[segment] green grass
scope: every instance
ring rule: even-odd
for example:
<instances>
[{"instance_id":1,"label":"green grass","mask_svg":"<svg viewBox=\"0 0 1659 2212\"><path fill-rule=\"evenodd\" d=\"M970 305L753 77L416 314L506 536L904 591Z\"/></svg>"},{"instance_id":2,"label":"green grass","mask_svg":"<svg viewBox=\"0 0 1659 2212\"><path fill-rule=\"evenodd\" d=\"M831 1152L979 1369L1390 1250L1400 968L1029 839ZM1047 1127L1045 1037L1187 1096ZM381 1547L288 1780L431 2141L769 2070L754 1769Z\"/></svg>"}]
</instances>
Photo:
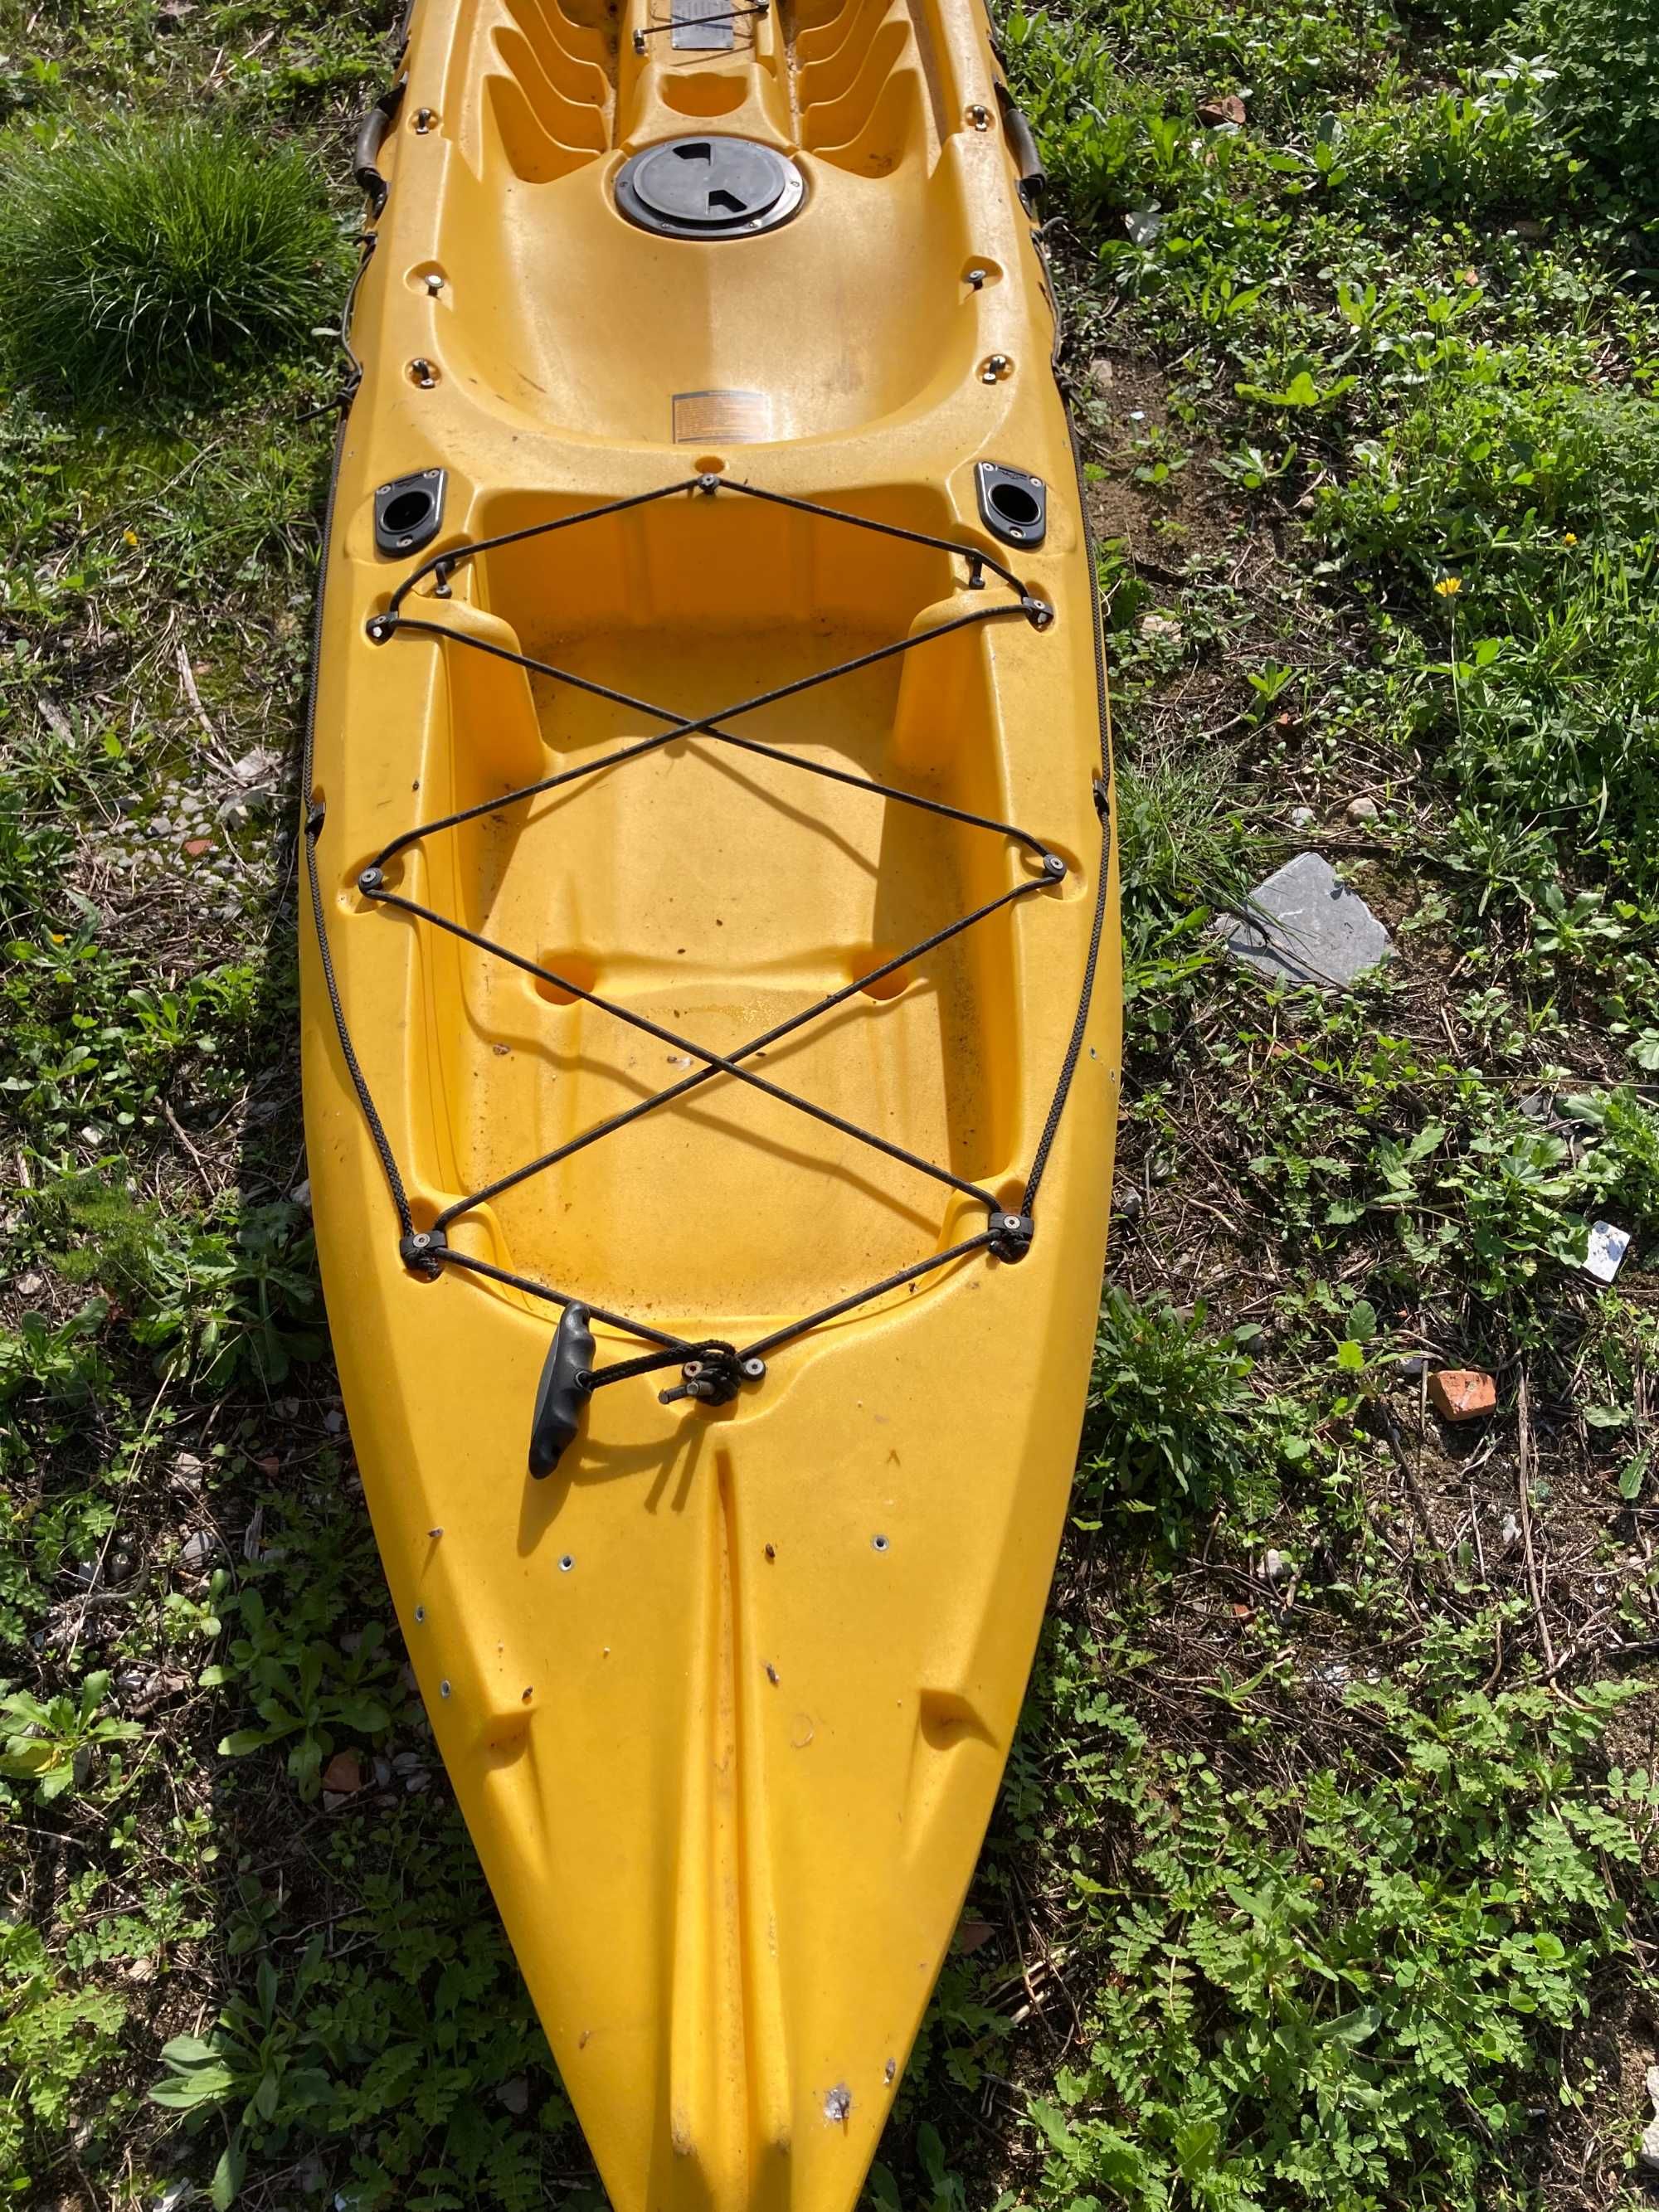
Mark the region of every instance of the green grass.
<instances>
[{"instance_id":1,"label":"green grass","mask_svg":"<svg viewBox=\"0 0 1659 2212\"><path fill-rule=\"evenodd\" d=\"M77 402L98 404L125 391L145 395L210 388L222 371L269 362L295 350L319 319L333 313L343 276L343 237L325 204L314 166L301 149L264 144L237 122L135 118L93 125L14 126L0 154L0 268L7 273L0 329L15 375Z\"/></svg>"},{"instance_id":2,"label":"green grass","mask_svg":"<svg viewBox=\"0 0 1659 2212\"><path fill-rule=\"evenodd\" d=\"M1101 549L1119 738L1129 1042L1112 1279L1052 1618L997 1818L869 2192L885 2212L1613 2212L1634 2206L1659 1880L1659 1571L1651 1559L1659 1187L1659 668L1652 617L1659 496L1659 182L1651 11L1634 0L1079 1L1004 15L1004 42L1057 184L1054 250ZM384 67L384 11L297 0L207 0L167 27L136 0L46 11L0 65L0 156L33 178L62 132L66 193L123 134L96 119L215 112L248 134L315 239L289 320L250 349L194 339L204 380L165 409L111 388L89 421L43 380L0 409L0 1119L9 1176L0 1314L0 2191L57 2209L149 2205L184 2180L246 2205L504 2212L600 2200L405 1677L319 1327L294 1082L292 791L234 829L216 811L243 755L294 761L303 672L333 372L307 333L333 311L344 204L318 198ZM1349 995L1273 991L1225 963L1209 925L1279 860L1316 844L1395 929L1398 959ZM1476 1431L1442 1430L1411 1360L1490 1368L1499 1407ZM1636 1233L1615 1291L1577 1273L1589 1218ZM1246 94L1243 131L1200 127L1199 100ZM368 1784L342 1804L322 1784L343 1750Z\"/></svg>"}]
</instances>

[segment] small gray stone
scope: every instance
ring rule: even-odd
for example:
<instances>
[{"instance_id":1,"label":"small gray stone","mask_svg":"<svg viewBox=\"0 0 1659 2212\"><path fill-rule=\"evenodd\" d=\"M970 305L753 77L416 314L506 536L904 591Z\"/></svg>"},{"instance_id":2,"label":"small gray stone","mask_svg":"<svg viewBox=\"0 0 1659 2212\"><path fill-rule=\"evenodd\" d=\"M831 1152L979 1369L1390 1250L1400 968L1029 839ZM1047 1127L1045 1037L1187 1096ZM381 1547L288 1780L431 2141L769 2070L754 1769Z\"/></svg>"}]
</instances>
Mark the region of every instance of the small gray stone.
<instances>
[{"instance_id":1,"label":"small gray stone","mask_svg":"<svg viewBox=\"0 0 1659 2212\"><path fill-rule=\"evenodd\" d=\"M1328 988L1345 986L1393 953L1388 930L1358 895L1341 884L1324 856L1310 851L1295 857L1253 891L1246 915L1222 916L1214 927L1233 956L1273 978Z\"/></svg>"},{"instance_id":2,"label":"small gray stone","mask_svg":"<svg viewBox=\"0 0 1659 2212\"><path fill-rule=\"evenodd\" d=\"M1346 810L1349 821L1358 823L1372 822L1378 818L1379 810L1376 800L1367 796L1359 796L1351 801Z\"/></svg>"},{"instance_id":3,"label":"small gray stone","mask_svg":"<svg viewBox=\"0 0 1659 2212\"><path fill-rule=\"evenodd\" d=\"M186 1538L179 1551L178 1562L180 1569L188 1573L200 1574L205 1571L221 1548L217 1535L210 1530L202 1529L194 1532Z\"/></svg>"},{"instance_id":4,"label":"small gray stone","mask_svg":"<svg viewBox=\"0 0 1659 2212\"><path fill-rule=\"evenodd\" d=\"M1649 2066L1645 2075L1645 2085L1650 2100L1654 2106L1656 2116L1644 2129L1641 2140L1638 2155L1641 2165L1650 2172L1659 2172L1659 2067Z\"/></svg>"},{"instance_id":5,"label":"small gray stone","mask_svg":"<svg viewBox=\"0 0 1659 2212\"><path fill-rule=\"evenodd\" d=\"M280 776L283 763L282 755L269 748L255 748L233 763L233 771L240 783L250 787L273 781Z\"/></svg>"},{"instance_id":6,"label":"small gray stone","mask_svg":"<svg viewBox=\"0 0 1659 2212\"><path fill-rule=\"evenodd\" d=\"M1304 805L1292 810L1289 817L1291 826L1295 829L1301 830L1311 827L1316 820L1316 811L1312 807Z\"/></svg>"}]
</instances>

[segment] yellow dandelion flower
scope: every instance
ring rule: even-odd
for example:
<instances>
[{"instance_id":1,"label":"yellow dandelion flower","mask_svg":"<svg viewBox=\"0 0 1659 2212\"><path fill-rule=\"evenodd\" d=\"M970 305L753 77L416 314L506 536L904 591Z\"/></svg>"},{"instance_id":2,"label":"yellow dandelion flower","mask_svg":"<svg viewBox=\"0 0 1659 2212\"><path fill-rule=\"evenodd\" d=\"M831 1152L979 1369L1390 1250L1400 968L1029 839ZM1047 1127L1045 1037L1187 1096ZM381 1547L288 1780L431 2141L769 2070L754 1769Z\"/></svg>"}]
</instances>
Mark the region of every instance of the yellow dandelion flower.
<instances>
[{"instance_id":1,"label":"yellow dandelion flower","mask_svg":"<svg viewBox=\"0 0 1659 2212\"><path fill-rule=\"evenodd\" d=\"M1433 587L1436 592L1443 597L1454 597L1462 591L1462 579L1455 575L1449 575L1437 581Z\"/></svg>"},{"instance_id":2,"label":"yellow dandelion flower","mask_svg":"<svg viewBox=\"0 0 1659 2212\"><path fill-rule=\"evenodd\" d=\"M136 547L139 542L137 534L133 530L129 529L124 532L124 543L131 547Z\"/></svg>"},{"instance_id":3,"label":"yellow dandelion flower","mask_svg":"<svg viewBox=\"0 0 1659 2212\"><path fill-rule=\"evenodd\" d=\"M1578 541L1576 534L1571 532L1567 532L1563 534L1563 543L1568 546L1575 546Z\"/></svg>"}]
</instances>

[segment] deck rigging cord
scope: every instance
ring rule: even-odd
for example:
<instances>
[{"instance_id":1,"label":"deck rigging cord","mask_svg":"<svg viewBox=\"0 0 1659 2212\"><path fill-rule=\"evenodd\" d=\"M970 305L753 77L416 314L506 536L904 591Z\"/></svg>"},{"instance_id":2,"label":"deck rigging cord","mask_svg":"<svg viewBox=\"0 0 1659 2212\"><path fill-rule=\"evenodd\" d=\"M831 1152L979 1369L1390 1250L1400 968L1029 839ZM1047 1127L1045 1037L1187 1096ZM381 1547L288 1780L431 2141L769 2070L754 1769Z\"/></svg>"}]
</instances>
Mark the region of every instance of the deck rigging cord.
<instances>
[{"instance_id":1,"label":"deck rigging cord","mask_svg":"<svg viewBox=\"0 0 1659 2212\"><path fill-rule=\"evenodd\" d=\"M742 717L966 629L1018 616L1040 632L1053 625L1053 610L981 547L902 527L708 472L495 536L453 545L418 563L365 624L368 638L381 647L403 635L478 651L665 725L661 729L539 780L406 830L387 842L356 878L359 895L503 961L701 1063L691 1073L605 1117L574 1137L451 1202L422 1231L352 1041L329 945L317 853L325 811L313 804L307 817L305 843L311 902L323 975L347 1073L374 1144L399 1222L399 1255L412 1271L431 1277L452 1266L560 1308L560 1325L544 1372L530 1455L533 1473L548 1474L574 1431L577 1408L594 1389L678 1364L682 1379L659 1395L665 1404L686 1396L720 1405L765 1376L768 1354L829 1322L981 1250L1009 1263L1022 1260L1032 1242L1036 1200L1082 1048L1103 927L1110 841L1103 775L1094 789L1102 825L1101 874L1078 1011L1017 1213L989 1189L801 1096L745 1065L776 1043L1012 903L1065 881L1068 866L1060 854L1024 828L793 753L725 726ZM707 739L1012 842L1035 872L743 1044L719 1053L444 915L388 880L388 870L425 841L690 738ZM986 1227L739 1347L719 1338L685 1339L482 1258L449 1242L450 1226L498 1195L719 1077L735 1080L986 1207ZM419 607L450 599L455 570L492 551L674 498L712 499L732 494L945 553L966 565L968 591L984 591L988 573L1008 593L903 638L695 718L405 609L418 585L433 580ZM590 1322L597 1320L648 1347L638 1355L596 1368Z\"/></svg>"}]
</instances>

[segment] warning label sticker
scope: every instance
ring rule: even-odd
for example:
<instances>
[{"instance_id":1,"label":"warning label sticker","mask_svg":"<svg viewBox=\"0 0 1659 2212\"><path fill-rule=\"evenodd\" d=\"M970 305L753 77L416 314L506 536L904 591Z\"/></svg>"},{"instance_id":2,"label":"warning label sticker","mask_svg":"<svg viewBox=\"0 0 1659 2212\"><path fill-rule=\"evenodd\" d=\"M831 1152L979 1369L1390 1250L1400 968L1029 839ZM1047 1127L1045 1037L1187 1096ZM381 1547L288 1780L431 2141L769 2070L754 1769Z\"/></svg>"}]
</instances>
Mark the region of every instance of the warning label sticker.
<instances>
[{"instance_id":1,"label":"warning label sticker","mask_svg":"<svg viewBox=\"0 0 1659 2212\"><path fill-rule=\"evenodd\" d=\"M765 441L772 435L772 404L768 394L748 390L719 389L674 394L672 400L672 434L674 443L738 443Z\"/></svg>"}]
</instances>

